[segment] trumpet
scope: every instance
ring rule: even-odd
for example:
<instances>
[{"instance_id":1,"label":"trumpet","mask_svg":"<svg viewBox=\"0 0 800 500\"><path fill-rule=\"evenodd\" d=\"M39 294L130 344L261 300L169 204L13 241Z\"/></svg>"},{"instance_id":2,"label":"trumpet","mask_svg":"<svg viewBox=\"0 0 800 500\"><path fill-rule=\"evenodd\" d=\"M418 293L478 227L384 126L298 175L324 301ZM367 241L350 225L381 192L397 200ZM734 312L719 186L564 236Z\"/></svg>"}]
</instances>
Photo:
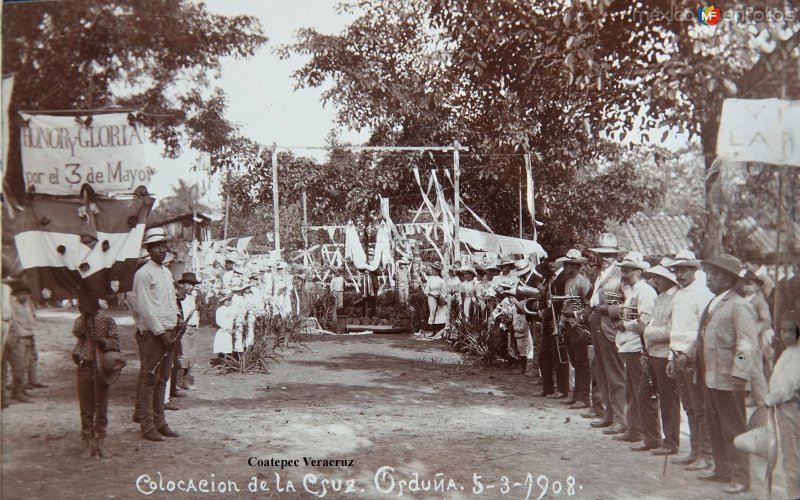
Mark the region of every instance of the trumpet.
<instances>
[{"instance_id":1,"label":"trumpet","mask_svg":"<svg viewBox=\"0 0 800 500\"><path fill-rule=\"evenodd\" d=\"M619 292L602 292L602 300L605 305L621 305L624 301L624 295Z\"/></svg>"},{"instance_id":2,"label":"trumpet","mask_svg":"<svg viewBox=\"0 0 800 500\"><path fill-rule=\"evenodd\" d=\"M580 312L583 308L583 301L581 296L577 295L566 295L562 296L553 296L549 298L553 302L563 301L562 311L566 311L574 313Z\"/></svg>"},{"instance_id":3,"label":"trumpet","mask_svg":"<svg viewBox=\"0 0 800 500\"><path fill-rule=\"evenodd\" d=\"M629 321L639 320L640 315L637 307L625 306L620 306L619 311L619 319Z\"/></svg>"}]
</instances>

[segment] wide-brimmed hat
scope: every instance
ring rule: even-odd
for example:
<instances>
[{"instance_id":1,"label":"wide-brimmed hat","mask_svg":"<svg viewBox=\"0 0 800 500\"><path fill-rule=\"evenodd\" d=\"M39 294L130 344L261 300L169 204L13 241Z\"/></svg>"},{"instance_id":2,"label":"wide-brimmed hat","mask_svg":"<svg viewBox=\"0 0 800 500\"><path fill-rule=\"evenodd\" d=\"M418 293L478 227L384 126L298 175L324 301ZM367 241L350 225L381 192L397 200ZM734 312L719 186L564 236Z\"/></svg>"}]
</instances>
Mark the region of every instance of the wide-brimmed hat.
<instances>
[{"instance_id":1,"label":"wide-brimmed hat","mask_svg":"<svg viewBox=\"0 0 800 500\"><path fill-rule=\"evenodd\" d=\"M760 286L762 286L764 282L762 278L755 274L754 272L747 270L745 274L742 277L743 280L745 280L753 282L759 285Z\"/></svg>"},{"instance_id":2,"label":"wide-brimmed hat","mask_svg":"<svg viewBox=\"0 0 800 500\"><path fill-rule=\"evenodd\" d=\"M164 259L161 264L164 265L171 263L175 261L175 254L171 252L166 252Z\"/></svg>"},{"instance_id":3,"label":"wide-brimmed hat","mask_svg":"<svg viewBox=\"0 0 800 500\"><path fill-rule=\"evenodd\" d=\"M720 270L733 277L741 280L744 276L746 271L743 270L741 261L736 257L727 253L723 253L706 260L702 261L703 266L709 266Z\"/></svg>"},{"instance_id":4,"label":"wide-brimmed hat","mask_svg":"<svg viewBox=\"0 0 800 500\"><path fill-rule=\"evenodd\" d=\"M677 282L675 274L665 267L661 265L656 265L642 272L644 277L653 276L660 276L665 278L676 284Z\"/></svg>"},{"instance_id":5,"label":"wide-brimmed hat","mask_svg":"<svg viewBox=\"0 0 800 500\"><path fill-rule=\"evenodd\" d=\"M668 257L662 257L658 264L659 265L663 267L668 268L672 266L675 262L672 258Z\"/></svg>"},{"instance_id":6,"label":"wide-brimmed hat","mask_svg":"<svg viewBox=\"0 0 800 500\"><path fill-rule=\"evenodd\" d=\"M512 295L514 291L515 286L510 283L506 282L501 282L494 286L493 288L496 295L501 295L503 294Z\"/></svg>"},{"instance_id":7,"label":"wide-brimmed hat","mask_svg":"<svg viewBox=\"0 0 800 500\"><path fill-rule=\"evenodd\" d=\"M143 238L142 245L144 246L165 241L169 241L170 237L166 233L165 229L162 227L153 228L147 229Z\"/></svg>"},{"instance_id":8,"label":"wide-brimmed hat","mask_svg":"<svg viewBox=\"0 0 800 500\"><path fill-rule=\"evenodd\" d=\"M516 277L521 277L533 271L535 274L534 263L528 259L523 259L516 261L515 266L513 273Z\"/></svg>"},{"instance_id":9,"label":"wide-brimmed hat","mask_svg":"<svg viewBox=\"0 0 800 500\"><path fill-rule=\"evenodd\" d=\"M196 274L193 272L183 272L181 279L177 281L179 284L186 283L190 283L194 285L201 283L201 281L197 279Z\"/></svg>"},{"instance_id":10,"label":"wide-brimmed hat","mask_svg":"<svg viewBox=\"0 0 800 500\"><path fill-rule=\"evenodd\" d=\"M117 381L120 375L122 368L127 365L124 357L119 351L110 351L102 352L97 345L96 359L98 363L96 369L98 375L101 381L107 385L111 385Z\"/></svg>"},{"instance_id":11,"label":"wide-brimmed hat","mask_svg":"<svg viewBox=\"0 0 800 500\"><path fill-rule=\"evenodd\" d=\"M486 272L493 271L491 270L499 272L500 270L496 263L492 263L485 267L484 270Z\"/></svg>"},{"instance_id":12,"label":"wide-brimmed hat","mask_svg":"<svg viewBox=\"0 0 800 500\"><path fill-rule=\"evenodd\" d=\"M253 285L249 283L243 283L239 285L231 287L230 290L233 293L237 292L244 291L252 287Z\"/></svg>"},{"instance_id":13,"label":"wide-brimmed hat","mask_svg":"<svg viewBox=\"0 0 800 500\"><path fill-rule=\"evenodd\" d=\"M516 261L511 259L507 257L502 259L500 263L498 265L499 268L509 266L514 266L516 262Z\"/></svg>"},{"instance_id":14,"label":"wide-brimmed hat","mask_svg":"<svg viewBox=\"0 0 800 500\"><path fill-rule=\"evenodd\" d=\"M672 260L672 262L669 266L670 268L683 267L693 267L699 269L701 266L701 262L698 260L693 252L687 249L681 249L675 256Z\"/></svg>"},{"instance_id":15,"label":"wide-brimmed hat","mask_svg":"<svg viewBox=\"0 0 800 500\"><path fill-rule=\"evenodd\" d=\"M477 272L475 268L471 266L467 265L461 266L458 270L459 273L471 273L475 276L477 276Z\"/></svg>"},{"instance_id":16,"label":"wide-brimmed hat","mask_svg":"<svg viewBox=\"0 0 800 500\"><path fill-rule=\"evenodd\" d=\"M632 251L627 253L621 262L614 263L615 266L629 268L638 269L643 271L650 268L650 264L644 260L643 256L640 252Z\"/></svg>"},{"instance_id":17,"label":"wide-brimmed hat","mask_svg":"<svg viewBox=\"0 0 800 500\"><path fill-rule=\"evenodd\" d=\"M588 249L595 253L613 253L615 254L620 252L620 248L618 246L618 240L616 236L612 233L601 233L598 239L598 247Z\"/></svg>"},{"instance_id":18,"label":"wide-brimmed hat","mask_svg":"<svg viewBox=\"0 0 800 500\"><path fill-rule=\"evenodd\" d=\"M567 263L578 264L585 264L588 260L587 258L583 257L580 251L576 249L571 249L566 252L565 256L558 258L555 262Z\"/></svg>"}]
</instances>

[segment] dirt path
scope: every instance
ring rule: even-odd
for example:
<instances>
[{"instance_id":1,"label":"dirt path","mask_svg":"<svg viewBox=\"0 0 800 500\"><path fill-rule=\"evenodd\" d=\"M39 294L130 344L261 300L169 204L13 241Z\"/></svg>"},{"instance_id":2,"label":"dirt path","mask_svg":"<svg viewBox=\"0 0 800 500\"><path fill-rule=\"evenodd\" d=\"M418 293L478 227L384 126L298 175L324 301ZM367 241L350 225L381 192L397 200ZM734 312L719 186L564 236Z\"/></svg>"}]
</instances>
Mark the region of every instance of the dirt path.
<instances>
[{"instance_id":1,"label":"dirt path","mask_svg":"<svg viewBox=\"0 0 800 500\"><path fill-rule=\"evenodd\" d=\"M407 335L317 337L304 339L309 350L288 351L269 375L217 375L196 370L198 390L179 400L181 410L167 413L168 421L182 436L163 443L144 442L131 418L138 363L130 325L120 326L128 366L112 389L108 441L116 457L102 461L78 459L79 419L69 326L74 315L44 312L38 337L41 379L51 387L39 390L33 404L14 404L2 413L2 498L11 498L154 498L307 498L323 496L327 498L527 498L559 498L715 498L723 495L676 466L668 466L666 477L661 476L663 460L648 454L636 453L588 426L588 421L555 402L531 397L535 390L526 377L504 370L481 371L464 365L445 343L418 341ZM255 465L257 459L294 461L289 467ZM304 460L341 460L348 465L306 464ZM755 482L752 497L766 496L762 483ZM200 333L211 343L211 330Z\"/></svg>"}]
</instances>

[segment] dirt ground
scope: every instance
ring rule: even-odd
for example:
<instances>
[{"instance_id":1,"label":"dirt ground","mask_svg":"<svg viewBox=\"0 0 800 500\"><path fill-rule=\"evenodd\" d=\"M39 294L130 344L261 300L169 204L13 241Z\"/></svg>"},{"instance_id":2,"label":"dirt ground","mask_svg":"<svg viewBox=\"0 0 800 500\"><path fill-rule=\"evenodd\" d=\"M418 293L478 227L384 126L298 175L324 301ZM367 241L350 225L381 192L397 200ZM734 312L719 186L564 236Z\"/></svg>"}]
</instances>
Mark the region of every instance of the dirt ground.
<instances>
[{"instance_id":1,"label":"dirt ground","mask_svg":"<svg viewBox=\"0 0 800 500\"><path fill-rule=\"evenodd\" d=\"M2 412L2 498L218 498L404 497L419 498L721 498L725 494L670 463L662 478L663 458L627 450L629 446L588 427L588 421L554 401L532 397L537 388L525 376L504 369L482 370L463 365L445 342L416 340L410 335L332 336L303 338L308 349L286 351L269 375L219 375L202 366L195 368L198 390L178 400L181 409L166 413L169 424L182 435L162 443L144 441L131 419L138 364L130 318L117 312L128 366L110 392L108 442L116 456L106 460L79 460L80 425L74 366L69 355L74 342L69 332L75 312L40 311L41 330L37 335L40 378L51 387L37 390L34 403L13 404ZM760 466L756 463L750 498L767 497ZM293 461L287 466L256 465L258 459ZM305 460L344 460L347 465L306 464ZM213 332L202 329L210 350Z\"/></svg>"}]
</instances>

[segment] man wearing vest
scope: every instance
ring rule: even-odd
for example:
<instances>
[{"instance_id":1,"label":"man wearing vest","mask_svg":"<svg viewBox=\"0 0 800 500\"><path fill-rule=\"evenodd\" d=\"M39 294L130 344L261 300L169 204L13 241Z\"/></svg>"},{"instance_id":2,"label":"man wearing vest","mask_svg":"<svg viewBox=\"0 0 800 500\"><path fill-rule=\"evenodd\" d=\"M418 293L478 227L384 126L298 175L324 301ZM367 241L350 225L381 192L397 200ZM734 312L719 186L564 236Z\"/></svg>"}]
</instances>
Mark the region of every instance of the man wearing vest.
<instances>
[{"instance_id":1,"label":"man wearing vest","mask_svg":"<svg viewBox=\"0 0 800 500\"><path fill-rule=\"evenodd\" d=\"M621 269L614 264L620 251L616 236L610 233L602 233L599 239L599 246L589 250L601 258L601 270L595 282L589 304L591 309L590 320L594 350L593 367L605 405L605 415L598 420L593 421L590 425L595 428L605 428L603 434L621 434L626 432L625 399L625 385L624 364L615 343L616 336L624 330L622 322L608 316L608 302L612 301L613 294L621 294Z\"/></svg>"}]
</instances>

